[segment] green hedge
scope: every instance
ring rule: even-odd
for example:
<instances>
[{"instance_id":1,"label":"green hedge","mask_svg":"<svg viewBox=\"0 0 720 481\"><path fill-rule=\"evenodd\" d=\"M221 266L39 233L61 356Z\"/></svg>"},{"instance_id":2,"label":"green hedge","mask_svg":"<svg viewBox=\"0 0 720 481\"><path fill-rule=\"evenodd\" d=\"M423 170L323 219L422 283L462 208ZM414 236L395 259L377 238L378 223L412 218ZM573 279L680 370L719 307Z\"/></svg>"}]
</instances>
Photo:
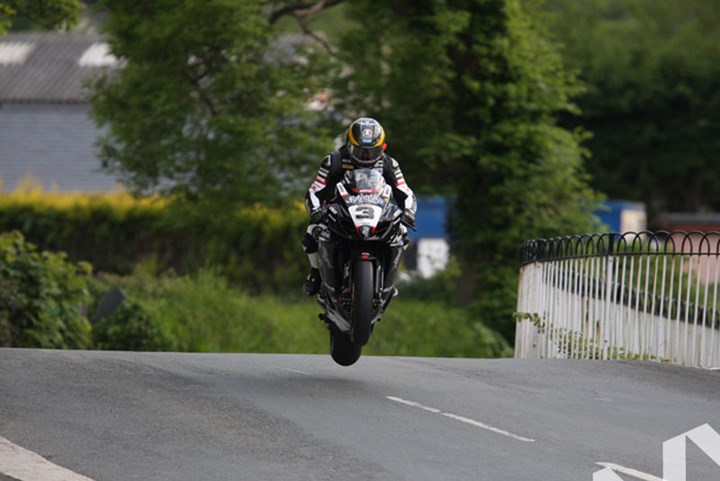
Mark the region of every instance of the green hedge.
<instances>
[{"instance_id":1,"label":"green hedge","mask_svg":"<svg viewBox=\"0 0 720 481\"><path fill-rule=\"evenodd\" d=\"M102 274L91 276L90 264L69 262L64 253L41 252L18 232L0 235L0 347L85 348L157 351L327 353L328 349L328 332L317 316L320 309L312 299L294 299L271 294L249 295L247 290L230 286L225 277L212 270L200 269L193 276L170 273L158 276L139 271L129 276ZM406 295L396 299L380 324L366 354L399 355L489 357L505 355L512 351L499 335L486 328L467 311L449 306L440 299L414 299L411 291L426 291L422 286L407 286ZM113 310L111 297L101 300L111 288L118 288L117 297L124 300Z\"/></svg>"},{"instance_id":2,"label":"green hedge","mask_svg":"<svg viewBox=\"0 0 720 481\"><path fill-rule=\"evenodd\" d=\"M173 271L180 274L193 273L204 267L215 266L231 281L255 292L267 289L277 290L299 285L307 268L307 260L300 245L307 219L300 203L281 209L272 209L259 206L239 209L233 212L204 211L161 201L135 200L124 194L98 196L25 193L0 195L0 231L18 230L42 249L67 252L70 259L89 261L97 271L128 275L139 265L151 273Z\"/></svg>"}]
</instances>

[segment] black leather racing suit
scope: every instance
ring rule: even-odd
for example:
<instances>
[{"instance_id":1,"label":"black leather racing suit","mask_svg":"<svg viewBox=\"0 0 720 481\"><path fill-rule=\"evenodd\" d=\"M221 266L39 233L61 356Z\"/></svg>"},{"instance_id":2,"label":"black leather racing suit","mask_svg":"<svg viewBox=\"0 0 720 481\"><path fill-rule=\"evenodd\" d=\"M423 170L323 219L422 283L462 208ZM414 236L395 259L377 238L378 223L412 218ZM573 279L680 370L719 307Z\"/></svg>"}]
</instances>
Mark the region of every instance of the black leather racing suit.
<instances>
[{"instance_id":1,"label":"black leather racing suit","mask_svg":"<svg viewBox=\"0 0 720 481\"><path fill-rule=\"evenodd\" d=\"M315 254L318 249L318 245L312 232L321 225L312 223L312 214L334 197L336 184L342 179L345 171L357 168L350 157L347 150L344 146L339 149L327 155L323 160L317 176L306 194L305 203L306 209L311 218L311 222L302 243L305 252L309 255ZM394 197L400 208L407 212L414 221L417 203L414 193L407 184L397 161L386 154L383 155L372 168L381 170L386 181L392 188Z\"/></svg>"}]
</instances>

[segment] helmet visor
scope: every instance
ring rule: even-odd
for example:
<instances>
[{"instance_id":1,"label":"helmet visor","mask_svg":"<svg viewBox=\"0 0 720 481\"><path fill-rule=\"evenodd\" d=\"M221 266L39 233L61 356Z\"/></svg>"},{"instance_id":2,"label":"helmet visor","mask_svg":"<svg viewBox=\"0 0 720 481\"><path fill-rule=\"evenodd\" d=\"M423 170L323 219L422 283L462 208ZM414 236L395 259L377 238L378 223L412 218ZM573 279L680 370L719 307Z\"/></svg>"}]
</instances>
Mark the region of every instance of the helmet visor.
<instances>
[{"instance_id":1,"label":"helmet visor","mask_svg":"<svg viewBox=\"0 0 720 481\"><path fill-rule=\"evenodd\" d=\"M371 147L367 147L357 146L350 144L349 149L350 153L353 159L362 165L368 165L373 163L380 159L382 155L383 151L383 146Z\"/></svg>"}]
</instances>

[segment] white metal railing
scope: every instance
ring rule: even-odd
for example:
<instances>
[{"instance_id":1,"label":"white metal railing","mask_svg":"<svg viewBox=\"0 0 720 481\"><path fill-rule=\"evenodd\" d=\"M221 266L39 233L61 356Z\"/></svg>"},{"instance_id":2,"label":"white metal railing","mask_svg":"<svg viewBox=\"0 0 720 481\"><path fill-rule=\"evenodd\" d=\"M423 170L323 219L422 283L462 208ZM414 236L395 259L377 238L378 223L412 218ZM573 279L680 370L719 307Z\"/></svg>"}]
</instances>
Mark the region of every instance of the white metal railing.
<instances>
[{"instance_id":1,"label":"white metal railing","mask_svg":"<svg viewBox=\"0 0 720 481\"><path fill-rule=\"evenodd\" d=\"M720 232L640 232L584 235L528 241L522 245L515 348L515 357L525 358L630 359L647 359L705 368L720 368L720 313L718 309L720 272Z\"/></svg>"}]
</instances>

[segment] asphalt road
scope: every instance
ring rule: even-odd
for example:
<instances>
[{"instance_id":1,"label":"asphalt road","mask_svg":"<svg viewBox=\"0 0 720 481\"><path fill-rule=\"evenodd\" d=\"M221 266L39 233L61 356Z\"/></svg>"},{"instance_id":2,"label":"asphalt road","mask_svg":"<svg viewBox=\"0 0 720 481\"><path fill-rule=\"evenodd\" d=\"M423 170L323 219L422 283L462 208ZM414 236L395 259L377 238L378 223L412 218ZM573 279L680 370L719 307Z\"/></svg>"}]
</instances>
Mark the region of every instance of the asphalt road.
<instances>
[{"instance_id":1,"label":"asphalt road","mask_svg":"<svg viewBox=\"0 0 720 481\"><path fill-rule=\"evenodd\" d=\"M98 481L209 480L513 480L591 481L599 462L609 462L658 477L662 476L662 442L708 422L720 433L720 373L640 362L480 360L364 357L350 369L336 366L328 356L77 352L0 349L0 436L63 467ZM689 447L688 481L719 481L720 469L699 448ZM639 479L622 473L625 480Z\"/></svg>"}]
</instances>

